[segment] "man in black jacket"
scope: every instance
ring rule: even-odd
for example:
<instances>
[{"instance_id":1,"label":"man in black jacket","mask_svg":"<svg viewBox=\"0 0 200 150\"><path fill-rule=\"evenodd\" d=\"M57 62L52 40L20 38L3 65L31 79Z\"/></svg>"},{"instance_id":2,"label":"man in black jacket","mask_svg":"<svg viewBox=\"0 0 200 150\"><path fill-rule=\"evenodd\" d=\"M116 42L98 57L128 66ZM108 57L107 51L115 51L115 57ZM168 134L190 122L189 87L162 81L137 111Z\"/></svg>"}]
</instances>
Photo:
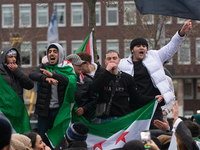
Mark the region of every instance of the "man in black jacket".
<instances>
[{"instance_id":1,"label":"man in black jacket","mask_svg":"<svg viewBox=\"0 0 200 150\"><path fill-rule=\"evenodd\" d=\"M61 72L61 68L58 67L62 65L63 57L64 59L63 48L57 43L52 43L47 49L47 54L48 60L49 62L40 65L30 72L29 77L33 80L39 82L39 87L37 97L35 112L38 116L38 133L42 138L45 143L49 146L51 146L50 145L46 136L45 135L46 132L53 127L53 124L57 114L64 100L66 88L68 84L69 80L68 77L64 76Z\"/></svg>"},{"instance_id":2,"label":"man in black jacket","mask_svg":"<svg viewBox=\"0 0 200 150\"><path fill-rule=\"evenodd\" d=\"M105 123L106 122L111 121L117 118L125 115L137 109L138 108L134 108L135 104L135 102L141 103L144 105L148 103L154 99L156 97L149 97L141 95L137 90L136 85L134 80L129 74L122 72L119 75L118 66L120 60L118 52L117 52L113 50L108 50L110 51L107 51L105 60L106 70L97 78L93 81L93 88L94 92L99 93L99 101L100 103L105 102L109 102L110 100L112 91L117 77L119 76L119 79L118 83L115 89L115 93L113 97L112 96L112 101L110 110L110 114L107 118L102 118L101 123ZM163 97L162 95L157 95L158 99L157 101L160 102L162 101Z\"/></svg>"},{"instance_id":3,"label":"man in black jacket","mask_svg":"<svg viewBox=\"0 0 200 150\"><path fill-rule=\"evenodd\" d=\"M17 49L9 47L5 47L0 50L0 73L1 75L7 83L11 86L14 91L18 94L22 101L24 101L23 98L23 88L27 89L28 90L32 89L34 86L34 84L32 80L21 70L19 66L20 64L20 56L17 50Z\"/></svg>"}]
</instances>

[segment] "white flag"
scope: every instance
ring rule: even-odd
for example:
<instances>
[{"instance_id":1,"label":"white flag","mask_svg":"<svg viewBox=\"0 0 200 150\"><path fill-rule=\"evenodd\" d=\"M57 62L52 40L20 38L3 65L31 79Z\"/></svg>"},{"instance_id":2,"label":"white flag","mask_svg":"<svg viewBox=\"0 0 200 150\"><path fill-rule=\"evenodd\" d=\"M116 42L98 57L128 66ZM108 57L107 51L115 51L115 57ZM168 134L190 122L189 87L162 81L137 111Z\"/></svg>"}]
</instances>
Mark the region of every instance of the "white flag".
<instances>
[{"instance_id":1,"label":"white flag","mask_svg":"<svg viewBox=\"0 0 200 150\"><path fill-rule=\"evenodd\" d=\"M48 30L47 37L48 45L52 43L58 43L59 39L58 41L58 29L56 17L56 6L52 15Z\"/></svg>"}]
</instances>

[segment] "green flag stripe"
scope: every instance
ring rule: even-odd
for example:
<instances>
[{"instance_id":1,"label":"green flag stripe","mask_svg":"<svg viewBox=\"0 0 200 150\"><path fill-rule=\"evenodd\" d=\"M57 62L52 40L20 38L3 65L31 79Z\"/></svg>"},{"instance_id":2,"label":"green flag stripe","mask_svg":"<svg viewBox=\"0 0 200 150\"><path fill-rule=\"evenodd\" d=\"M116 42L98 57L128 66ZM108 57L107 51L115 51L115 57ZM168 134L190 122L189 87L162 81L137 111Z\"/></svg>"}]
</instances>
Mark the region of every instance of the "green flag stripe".
<instances>
[{"instance_id":1,"label":"green flag stripe","mask_svg":"<svg viewBox=\"0 0 200 150\"><path fill-rule=\"evenodd\" d=\"M89 133L95 135L100 136L106 138L110 137L112 135L121 130L125 130L135 121L151 119L154 107L154 106L156 99L155 100L146 105L139 109L129 114L119 118L110 122L109 122L102 124L93 124L87 123L89 122L85 120L84 117L80 116L81 117L77 117L75 113L73 116L73 122L80 121L84 122L89 128Z\"/></svg>"},{"instance_id":2,"label":"green flag stripe","mask_svg":"<svg viewBox=\"0 0 200 150\"><path fill-rule=\"evenodd\" d=\"M81 45L75 53L76 54L80 52L85 52L86 46L89 40L90 36L90 33L88 36Z\"/></svg>"},{"instance_id":3,"label":"green flag stripe","mask_svg":"<svg viewBox=\"0 0 200 150\"><path fill-rule=\"evenodd\" d=\"M16 132L22 134L31 130L30 123L27 111L25 106L23 102L16 92L15 92L9 84L5 81L1 75L0 76L0 94L1 92L0 101L0 109L2 112L7 118L11 123Z\"/></svg>"}]
</instances>

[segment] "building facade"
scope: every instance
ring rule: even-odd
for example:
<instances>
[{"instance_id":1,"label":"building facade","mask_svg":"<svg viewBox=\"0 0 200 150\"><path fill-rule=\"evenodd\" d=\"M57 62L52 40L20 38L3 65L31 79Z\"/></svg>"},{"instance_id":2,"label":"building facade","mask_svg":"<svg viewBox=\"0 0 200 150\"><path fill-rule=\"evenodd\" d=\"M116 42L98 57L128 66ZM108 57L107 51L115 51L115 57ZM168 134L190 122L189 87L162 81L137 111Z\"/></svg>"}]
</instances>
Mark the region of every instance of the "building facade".
<instances>
[{"instance_id":1,"label":"building facade","mask_svg":"<svg viewBox=\"0 0 200 150\"><path fill-rule=\"evenodd\" d=\"M1 33L0 43L1 47L13 45L14 37L20 37L18 48L20 51L22 63L21 67L27 74L34 68L40 64L42 58L45 54L47 46L47 33L48 27L54 8L57 7L57 17L59 36L59 42L63 47L65 52L65 56L75 52L89 34L89 12L86 0L58 0L54 1L42 0L35 1L31 0L0 0L0 6L1 10L0 15L0 25ZM97 0L96 7L96 26L97 52L100 57L100 62L103 66L105 52L110 49L117 50L122 58L130 56L130 41L136 37L142 37L148 40L150 44L149 49L153 48L158 49L170 41L170 39L186 20L184 19L173 17L168 17L162 30L162 41L157 41L158 28L161 24L157 20L161 18L157 15L148 15L142 16L137 10L133 0L121 0L109 1ZM193 30L188 35L181 46L180 50L169 61L166 67L171 73L173 76L173 81L175 89L175 93L180 105L183 115L191 115L196 113L200 108L200 30L200 21L193 21Z\"/></svg>"}]
</instances>

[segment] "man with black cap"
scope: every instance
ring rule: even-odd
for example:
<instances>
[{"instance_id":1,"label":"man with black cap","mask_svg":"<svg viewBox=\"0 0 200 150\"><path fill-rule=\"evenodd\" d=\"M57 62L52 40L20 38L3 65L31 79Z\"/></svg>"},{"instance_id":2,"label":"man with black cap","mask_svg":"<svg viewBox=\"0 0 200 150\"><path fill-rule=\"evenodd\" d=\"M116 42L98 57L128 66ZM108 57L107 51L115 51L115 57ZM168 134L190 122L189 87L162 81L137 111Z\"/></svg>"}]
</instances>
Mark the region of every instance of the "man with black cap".
<instances>
[{"instance_id":1,"label":"man with black cap","mask_svg":"<svg viewBox=\"0 0 200 150\"><path fill-rule=\"evenodd\" d=\"M192 27L192 25L191 20L188 20L183 26L172 38L170 42L159 50L151 50L147 51L148 47L148 45L147 41L143 38L137 38L133 40L132 41L130 45L130 49L132 53L128 58L125 58L121 60L119 66L118 65L119 70L127 73L133 76L134 76L135 81L139 92L144 95L150 96L154 96L160 94L164 95L165 102L166 104L170 102L174 98L174 94L171 90L169 86L169 84L165 76L164 70L163 67L163 63L174 55L178 50L181 44L181 43L184 39L185 35ZM152 120L158 119L161 120L163 119L161 104L159 104ZM138 104L137 103L136 108L142 107L143 106ZM150 128L155 128L153 124L152 123Z\"/></svg>"},{"instance_id":2,"label":"man with black cap","mask_svg":"<svg viewBox=\"0 0 200 150\"><path fill-rule=\"evenodd\" d=\"M5 120L6 119L0 118L0 150L10 150L10 146L11 134L11 128L10 124Z\"/></svg>"},{"instance_id":3,"label":"man with black cap","mask_svg":"<svg viewBox=\"0 0 200 150\"><path fill-rule=\"evenodd\" d=\"M38 116L38 133L41 137L44 142L49 146L50 146L49 142L46 136L45 135L46 132L53 127L54 121L58 112L62 105L66 94L66 89L69 83L70 82L71 83L72 81L69 81L69 78L66 66L66 62L63 61L64 56L63 51L63 49L61 45L57 43L53 43L48 46L46 53L47 53L48 62L44 64L40 64L40 65L30 72L29 77L33 80L39 82L39 86L35 108L35 112ZM72 73L72 68L71 71ZM75 88L74 91L75 93Z\"/></svg>"}]
</instances>

